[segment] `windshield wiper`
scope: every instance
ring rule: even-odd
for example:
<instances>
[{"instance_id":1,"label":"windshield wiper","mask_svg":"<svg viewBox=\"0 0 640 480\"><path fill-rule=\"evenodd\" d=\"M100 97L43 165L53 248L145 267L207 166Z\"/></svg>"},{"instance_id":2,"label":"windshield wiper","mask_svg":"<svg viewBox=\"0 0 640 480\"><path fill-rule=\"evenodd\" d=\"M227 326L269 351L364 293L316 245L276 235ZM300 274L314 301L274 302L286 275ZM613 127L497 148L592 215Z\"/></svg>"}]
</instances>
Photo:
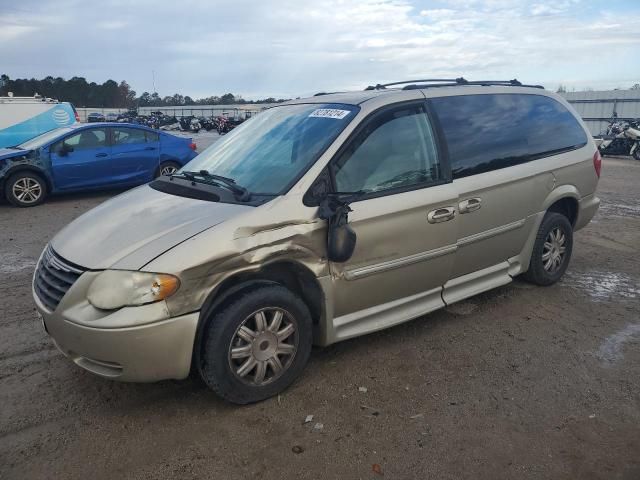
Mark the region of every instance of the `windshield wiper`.
<instances>
[{"instance_id":1,"label":"windshield wiper","mask_svg":"<svg viewBox=\"0 0 640 480\"><path fill-rule=\"evenodd\" d=\"M236 183L233 179L226 177L209 173L207 170L201 170L199 171L180 171L170 175L170 177L181 176L193 181L198 177L208 180L212 180L215 185L221 186L225 187L235 194L239 201L249 201L251 196L250 192L244 187Z\"/></svg>"}]
</instances>

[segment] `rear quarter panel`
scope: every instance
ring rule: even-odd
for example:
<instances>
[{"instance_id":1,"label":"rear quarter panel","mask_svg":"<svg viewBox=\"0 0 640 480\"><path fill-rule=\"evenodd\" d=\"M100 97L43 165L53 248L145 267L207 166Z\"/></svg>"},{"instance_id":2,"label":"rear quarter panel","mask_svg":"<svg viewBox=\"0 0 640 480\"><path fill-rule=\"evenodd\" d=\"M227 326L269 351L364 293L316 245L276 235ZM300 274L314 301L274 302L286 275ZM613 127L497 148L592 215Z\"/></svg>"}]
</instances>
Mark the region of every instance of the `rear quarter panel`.
<instances>
[{"instance_id":1,"label":"rear quarter panel","mask_svg":"<svg viewBox=\"0 0 640 480\"><path fill-rule=\"evenodd\" d=\"M198 154L188 146L192 143L192 138L179 137L164 133L160 133L160 162L167 161L176 161L183 166L196 156Z\"/></svg>"},{"instance_id":2,"label":"rear quarter panel","mask_svg":"<svg viewBox=\"0 0 640 480\"><path fill-rule=\"evenodd\" d=\"M589 130L579 115L571 105L563 98L555 94L547 95L553 98L564 106L571 112L582 128L587 138L587 144L581 148L567 153L561 156L562 158L553 169L553 173L556 181L556 188L564 186L570 186L574 187L577 194L577 200L594 194L596 190L599 179L595 171L593 161L593 157L597 149L595 142Z\"/></svg>"}]
</instances>

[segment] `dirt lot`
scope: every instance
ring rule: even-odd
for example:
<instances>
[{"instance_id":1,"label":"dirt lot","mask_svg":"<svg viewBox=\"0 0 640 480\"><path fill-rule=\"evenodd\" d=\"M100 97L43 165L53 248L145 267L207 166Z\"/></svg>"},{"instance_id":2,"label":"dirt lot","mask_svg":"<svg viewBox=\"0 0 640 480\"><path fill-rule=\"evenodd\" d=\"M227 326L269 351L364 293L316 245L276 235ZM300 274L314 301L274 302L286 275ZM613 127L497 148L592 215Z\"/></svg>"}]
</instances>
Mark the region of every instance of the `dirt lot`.
<instances>
[{"instance_id":1,"label":"dirt lot","mask_svg":"<svg viewBox=\"0 0 640 480\"><path fill-rule=\"evenodd\" d=\"M315 351L303 378L279 398L241 408L223 403L196 381L126 384L103 380L81 370L56 351L36 319L29 284L36 259L50 237L73 218L110 197L113 193L59 197L38 208L19 210L0 204L0 399L0 479L215 478L328 478L541 479L640 479L640 161L605 158L599 191L604 204L592 223L576 235L574 257L564 281L549 288L533 287L520 281L390 330ZM313 422L303 424L306 415L314 415Z\"/></svg>"}]
</instances>

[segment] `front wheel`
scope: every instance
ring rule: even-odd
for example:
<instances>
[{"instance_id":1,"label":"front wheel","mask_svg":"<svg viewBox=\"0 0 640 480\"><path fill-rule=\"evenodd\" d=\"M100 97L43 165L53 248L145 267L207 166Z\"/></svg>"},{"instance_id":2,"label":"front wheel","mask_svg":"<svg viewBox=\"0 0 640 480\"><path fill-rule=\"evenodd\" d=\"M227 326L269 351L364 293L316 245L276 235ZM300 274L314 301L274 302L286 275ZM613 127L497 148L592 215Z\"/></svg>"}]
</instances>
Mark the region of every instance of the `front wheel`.
<instances>
[{"instance_id":1,"label":"front wheel","mask_svg":"<svg viewBox=\"0 0 640 480\"><path fill-rule=\"evenodd\" d=\"M573 241L573 228L566 216L555 212L547 212L539 228L533 250L529 268L524 275L525 279L535 284L543 286L554 284L562 277L569 263L572 251Z\"/></svg>"},{"instance_id":2,"label":"front wheel","mask_svg":"<svg viewBox=\"0 0 640 480\"><path fill-rule=\"evenodd\" d=\"M207 385L225 400L238 404L246 404L260 401L278 394L290 385L302 372L310 355L312 344L312 322L310 313L304 302L285 287L275 284L264 286L240 295L220 311L209 318L202 335L202 340L196 361L201 377Z\"/></svg>"},{"instance_id":3,"label":"front wheel","mask_svg":"<svg viewBox=\"0 0 640 480\"><path fill-rule=\"evenodd\" d=\"M10 176L5 185L5 196L8 201L15 206L20 207L31 207L41 204L45 199L48 193L46 181L39 175L29 171L21 171Z\"/></svg>"},{"instance_id":4,"label":"front wheel","mask_svg":"<svg viewBox=\"0 0 640 480\"><path fill-rule=\"evenodd\" d=\"M639 160L640 160L640 143L638 146L637 144L635 149L632 155L634 159Z\"/></svg>"}]
</instances>

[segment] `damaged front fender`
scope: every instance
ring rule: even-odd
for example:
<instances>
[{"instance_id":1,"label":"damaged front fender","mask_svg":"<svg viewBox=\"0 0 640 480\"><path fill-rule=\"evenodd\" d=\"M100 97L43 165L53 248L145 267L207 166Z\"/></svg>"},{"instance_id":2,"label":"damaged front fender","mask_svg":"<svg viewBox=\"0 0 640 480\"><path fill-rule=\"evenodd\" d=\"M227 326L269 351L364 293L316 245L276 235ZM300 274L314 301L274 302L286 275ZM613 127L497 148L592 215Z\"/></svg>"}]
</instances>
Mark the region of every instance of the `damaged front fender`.
<instances>
[{"instance_id":1,"label":"damaged front fender","mask_svg":"<svg viewBox=\"0 0 640 480\"><path fill-rule=\"evenodd\" d=\"M0 185L3 185L10 176L17 172L27 170L42 175L50 188L52 187L51 180L51 168L46 155L39 150L23 150L11 148L0 149Z\"/></svg>"},{"instance_id":2,"label":"damaged front fender","mask_svg":"<svg viewBox=\"0 0 640 480\"><path fill-rule=\"evenodd\" d=\"M219 285L235 277L251 275L259 278L260 272L276 264L290 264L303 268L316 278L329 275L329 268L326 256L327 223L316 217L316 209L303 206L297 220L285 219L264 223L265 211L259 208L223 223L182 243L143 268L149 271L179 272L181 287L177 294L168 299L167 303L172 315L199 310ZM282 205L287 202L276 200L278 211L288 211ZM264 210L275 210L274 206Z\"/></svg>"}]
</instances>

